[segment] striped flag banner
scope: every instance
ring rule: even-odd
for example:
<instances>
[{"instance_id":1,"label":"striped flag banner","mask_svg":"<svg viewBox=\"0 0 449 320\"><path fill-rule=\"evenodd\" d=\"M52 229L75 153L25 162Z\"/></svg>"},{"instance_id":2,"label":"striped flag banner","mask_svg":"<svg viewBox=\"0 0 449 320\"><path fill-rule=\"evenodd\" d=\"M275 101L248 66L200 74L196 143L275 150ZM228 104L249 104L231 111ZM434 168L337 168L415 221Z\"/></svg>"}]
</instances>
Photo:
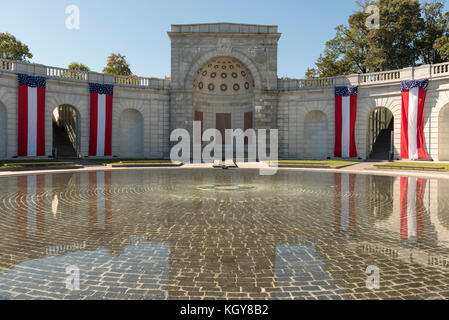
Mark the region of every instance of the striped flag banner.
<instances>
[{"instance_id":1,"label":"striped flag banner","mask_svg":"<svg viewBox=\"0 0 449 320\"><path fill-rule=\"evenodd\" d=\"M423 212L423 204L425 180L420 178L410 177L400 177L400 206L401 210L400 215L400 239L412 243L423 240L424 236Z\"/></svg>"},{"instance_id":2,"label":"striped flag banner","mask_svg":"<svg viewBox=\"0 0 449 320\"><path fill-rule=\"evenodd\" d=\"M356 86L335 87L335 145L334 156L340 158L353 158L357 157L357 152L355 138L355 128L357 112L357 103L358 87Z\"/></svg>"},{"instance_id":3,"label":"striped flag banner","mask_svg":"<svg viewBox=\"0 0 449 320\"><path fill-rule=\"evenodd\" d=\"M424 109L428 84L429 80L427 79L420 80L402 81L401 85L402 97L401 133L401 158L410 160L427 159L428 156L424 148Z\"/></svg>"},{"instance_id":4,"label":"striped flag banner","mask_svg":"<svg viewBox=\"0 0 449 320\"><path fill-rule=\"evenodd\" d=\"M352 174L347 174L335 173L334 176L335 189L334 194L334 212L335 222L334 224L337 231L349 231L354 232L356 228L356 223L355 204L353 196L355 188L356 175Z\"/></svg>"},{"instance_id":5,"label":"striped flag banner","mask_svg":"<svg viewBox=\"0 0 449 320\"><path fill-rule=\"evenodd\" d=\"M20 240L43 234L45 221L45 212L43 194L45 191L45 182L46 180L45 175L40 175L34 176L22 176L17 178L18 195L20 200L21 205L18 211L18 231Z\"/></svg>"},{"instance_id":6,"label":"striped flag banner","mask_svg":"<svg viewBox=\"0 0 449 320\"><path fill-rule=\"evenodd\" d=\"M111 156L112 154L111 150L112 130L112 116L113 94L113 85L90 83L90 133L89 156Z\"/></svg>"},{"instance_id":7,"label":"striped flag banner","mask_svg":"<svg viewBox=\"0 0 449 320\"><path fill-rule=\"evenodd\" d=\"M23 74L18 74L18 157L26 157L45 156L45 103L46 81L44 77L31 76Z\"/></svg>"},{"instance_id":8,"label":"striped flag banner","mask_svg":"<svg viewBox=\"0 0 449 320\"><path fill-rule=\"evenodd\" d=\"M92 229L102 229L109 228L111 225L112 213L111 208L111 172L102 172L89 172L89 188L90 192L89 201L89 224Z\"/></svg>"}]
</instances>

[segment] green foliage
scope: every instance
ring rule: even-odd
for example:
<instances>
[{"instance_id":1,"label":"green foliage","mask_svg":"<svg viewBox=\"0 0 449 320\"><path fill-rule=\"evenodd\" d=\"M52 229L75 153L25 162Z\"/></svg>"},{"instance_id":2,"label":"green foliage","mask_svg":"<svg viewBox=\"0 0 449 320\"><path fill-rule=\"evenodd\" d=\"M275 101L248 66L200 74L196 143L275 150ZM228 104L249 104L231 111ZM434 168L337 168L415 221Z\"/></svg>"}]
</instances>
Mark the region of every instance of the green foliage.
<instances>
[{"instance_id":1,"label":"green foliage","mask_svg":"<svg viewBox=\"0 0 449 320\"><path fill-rule=\"evenodd\" d=\"M360 4L360 9L349 17L347 25L340 25L336 27L336 37L326 42L325 50L320 56L315 64L315 68L309 68L306 73L306 77L326 77L356 73L364 73L391 70L414 66L421 64L435 64L448 59L447 44L449 12L444 13L444 2L434 0L430 2L426 2L421 5L418 0L379 0L371 2L364 0ZM366 21L371 14L364 11L370 5L375 5L379 8L380 28L369 30L366 25Z\"/></svg>"},{"instance_id":2,"label":"green foliage","mask_svg":"<svg viewBox=\"0 0 449 320\"><path fill-rule=\"evenodd\" d=\"M72 62L68 67L69 70L81 71L85 71L87 72L91 71L89 67L81 63L76 62Z\"/></svg>"},{"instance_id":3,"label":"green foliage","mask_svg":"<svg viewBox=\"0 0 449 320\"><path fill-rule=\"evenodd\" d=\"M437 39L434 45L434 49L437 50L443 60L448 61L449 61L449 36L444 36L438 39Z\"/></svg>"},{"instance_id":4,"label":"green foliage","mask_svg":"<svg viewBox=\"0 0 449 320\"><path fill-rule=\"evenodd\" d=\"M126 56L122 56L121 54L111 54L108 58L108 62L106 67L103 70L104 74L105 73L116 75L128 76L132 75L132 73L129 65L126 60Z\"/></svg>"},{"instance_id":5,"label":"green foliage","mask_svg":"<svg viewBox=\"0 0 449 320\"><path fill-rule=\"evenodd\" d=\"M29 47L16 39L12 34L8 33L0 33L0 58L4 59L15 60L23 60L30 59L34 56L30 52Z\"/></svg>"}]
</instances>

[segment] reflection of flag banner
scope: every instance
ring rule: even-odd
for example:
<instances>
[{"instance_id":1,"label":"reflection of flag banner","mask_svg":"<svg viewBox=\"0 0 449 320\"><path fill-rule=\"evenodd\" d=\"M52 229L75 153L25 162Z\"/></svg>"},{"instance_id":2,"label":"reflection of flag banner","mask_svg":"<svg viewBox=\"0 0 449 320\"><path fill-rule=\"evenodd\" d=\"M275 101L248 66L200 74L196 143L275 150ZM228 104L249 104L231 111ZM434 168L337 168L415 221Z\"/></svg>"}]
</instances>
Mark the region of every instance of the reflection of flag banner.
<instances>
[{"instance_id":1,"label":"reflection of flag banner","mask_svg":"<svg viewBox=\"0 0 449 320\"><path fill-rule=\"evenodd\" d=\"M45 102L46 80L44 77L30 76L23 74L18 74L18 156L22 157L45 156Z\"/></svg>"},{"instance_id":2,"label":"reflection of flag banner","mask_svg":"<svg viewBox=\"0 0 449 320\"><path fill-rule=\"evenodd\" d=\"M95 84L90 82L90 133L89 156L112 156L111 147L112 125L112 115L113 93L113 85Z\"/></svg>"},{"instance_id":3,"label":"reflection of flag banner","mask_svg":"<svg viewBox=\"0 0 449 320\"><path fill-rule=\"evenodd\" d=\"M423 130L424 126L424 109L428 84L428 78L423 80L419 80L403 81L401 85L402 97L401 133L401 158L413 160L422 159L427 159L428 155L424 149L424 134Z\"/></svg>"},{"instance_id":4,"label":"reflection of flag banner","mask_svg":"<svg viewBox=\"0 0 449 320\"><path fill-rule=\"evenodd\" d=\"M90 192L89 201L89 223L92 228L104 229L110 226L111 220L111 198L110 194L111 188L111 172L89 172L89 188Z\"/></svg>"},{"instance_id":5,"label":"reflection of flag banner","mask_svg":"<svg viewBox=\"0 0 449 320\"><path fill-rule=\"evenodd\" d=\"M414 241L423 239L423 207L424 185L424 179L422 179L411 177L401 177L400 182L400 205L401 209L400 218L400 236L402 240Z\"/></svg>"},{"instance_id":6,"label":"reflection of flag banner","mask_svg":"<svg viewBox=\"0 0 449 320\"><path fill-rule=\"evenodd\" d=\"M45 189L45 177L43 174L38 176L22 176L18 177L18 193L21 205L18 212L18 227L19 237L22 239L42 234L44 227L44 221L45 217L44 214L43 193Z\"/></svg>"},{"instance_id":7,"label":"reflection of flag banner","mask_svg":"<svg viewBox=\"0 0 449 320\"><path fill-rule=\"evenodd\" d=\"M354 86L348 86L344 87L335 87L335 144L334 157L350 158L357 157L357 152L355 140L355 129L357 110L357 101L358 87Z\"/></svg>"},{"instance_id":8,"label":"reflection of flag banner","mask_svg":"<svg viewBox=\"0 0 449 320\"><path fill-rule=\"evenodd\" d=\"M352 174L345 174L335 173L334 176L335 189L334 196L334 208L335 226L338 231L355 231L356 225L355 205L353 196L354 192L355 183L356 175Z\"/></svg>"}]
</instances>

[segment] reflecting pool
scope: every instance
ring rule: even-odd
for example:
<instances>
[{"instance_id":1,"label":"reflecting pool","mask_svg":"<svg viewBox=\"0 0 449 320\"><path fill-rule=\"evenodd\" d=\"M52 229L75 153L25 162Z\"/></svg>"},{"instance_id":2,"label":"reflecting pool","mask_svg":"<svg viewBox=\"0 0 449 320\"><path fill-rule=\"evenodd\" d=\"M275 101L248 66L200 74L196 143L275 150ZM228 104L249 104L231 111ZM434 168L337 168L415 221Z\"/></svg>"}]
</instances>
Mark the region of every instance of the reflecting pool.
<instances>
[{"instance_id":1,"label":"reflecting pool","mask_svg":"<svg viewBox=\"0 0 449 320\"><path fill-rule=\"evenodd\" d=\"M147 170L38 175L0 178L0 299L207 299L211 298L232 299L449 299L449 180L428 180L416 178L280 171L274 176L260 176L257 170L177 170ZM79 270L79 291L76 283Z\"/></svg>"}]
</instances>

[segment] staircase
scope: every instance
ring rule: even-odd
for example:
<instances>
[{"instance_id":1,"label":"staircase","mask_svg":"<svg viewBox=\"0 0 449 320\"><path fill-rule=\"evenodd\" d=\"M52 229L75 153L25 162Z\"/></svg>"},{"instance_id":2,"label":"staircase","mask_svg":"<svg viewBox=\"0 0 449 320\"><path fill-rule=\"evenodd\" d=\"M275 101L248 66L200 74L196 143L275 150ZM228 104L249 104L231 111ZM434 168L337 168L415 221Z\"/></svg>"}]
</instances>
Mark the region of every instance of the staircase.
<instances>
[{"instance_id":1,"label":"staircase","mask_svg":"<svg viewBox=\"0 0 449 320\"><path fill-rule=\"evenodd\" d=\"M60 159L77 159L78 157L77 153L71 142L69 137L64 127L60 127L55 125L53 127L53 149L54 157Z\"/></svg>"},{"instance_id":2,"label":"staircase","mask_svg":"<svg viewBox=\"0 0 449 320\"><path fill-rule=\"evenodd\" d=\"M373 147L373 150L370 157L371 159L382 160L388 160L391 146L391 135L392 131L389 129L383 129L385 130L381 130L379 134Z\"/></svg>"}]
</instances>

